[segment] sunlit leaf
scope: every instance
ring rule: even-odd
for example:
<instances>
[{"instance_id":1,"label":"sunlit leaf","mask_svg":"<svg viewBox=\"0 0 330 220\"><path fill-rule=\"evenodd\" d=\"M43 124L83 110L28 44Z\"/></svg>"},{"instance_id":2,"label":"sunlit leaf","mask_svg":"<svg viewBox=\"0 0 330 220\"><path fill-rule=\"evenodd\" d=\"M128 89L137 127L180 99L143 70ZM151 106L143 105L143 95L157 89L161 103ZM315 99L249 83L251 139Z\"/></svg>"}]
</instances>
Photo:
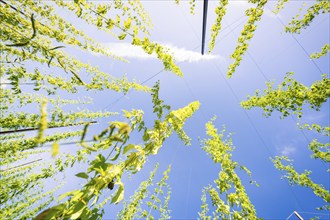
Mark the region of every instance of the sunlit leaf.
<instances>
[{"instance_id":1,"label":"sunlit leaf","mask_svg":"<svg viewBox=\"0 0 330 220\"><path fill-rule=\"evenodd\" d=\"M81 172L75 175L76 176L81 178L88 179L89 178L88 174L85 173L85 172Z\"/></svg>"},{"instance_id":2,"label":"sunlit leaf","mask_svg":"<svg viewBox=\"0 0 330 220\"><path fill-rule=\"evenodd\" d=\"M111 201L111 203L117 204L118 203L124 198L124 186L122 182L118 182L114 184L119 185L119 187Z\"/></svg>"}]
</instances>

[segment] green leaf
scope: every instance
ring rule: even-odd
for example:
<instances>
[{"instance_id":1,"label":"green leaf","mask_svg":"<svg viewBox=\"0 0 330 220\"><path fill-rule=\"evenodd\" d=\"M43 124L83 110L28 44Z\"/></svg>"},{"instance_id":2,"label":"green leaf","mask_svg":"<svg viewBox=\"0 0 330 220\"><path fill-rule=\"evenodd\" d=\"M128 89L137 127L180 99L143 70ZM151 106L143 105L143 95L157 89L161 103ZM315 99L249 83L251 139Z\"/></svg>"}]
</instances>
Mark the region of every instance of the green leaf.
<instances>
[{"instance_id":1,"label":"green leaf","mask_svg":"<svg viewBox=\"0 0 330 220\"><path fill-rule=\"evenodd\" d=\"M89 175L84 172L81 172L75 175L75 176L86 179L88 179L89 176L87 176Z\"/></svg>"},{"instance_id":2,"label":"green leaf","mask_svg":"<svg viewBox=\"0 0 330 220\"><path fill-rule=\"evenodd\" d=\"M83 192L79 191L81 190L77 190L77 192L75 192L70 200L72 201L76 201L81 200L79 199L83 196Z\"/></svg>"},{"instance_id":3,"label":"green leaf","mask_svg":"<svg viewBox=\"0 0 330 220\"><path fill-rule=\"evenodd\" d=\"M130 144L126 146L125 145L123 152L123 154L125 154L129 151L134 149L138 149L136 147L138 146L131 144Z\"/></svg>"},{"instance_id":4,"label":"green leaf","mask_svg":"<svg viewBox=\"0 0 330 220\"><path fill-rule=\"evenodd\" d=\"M93 201L90 206L93 206L98 200L99 196L97 195L96 195L94 200Z\"/></svg>"},{"instance_id":5,"label":"green leaf","mask_svg":"<svg viewBox=\"0 0 330 220\"><path fill-rule=\"evenodd\" d=\"M119 187L114 197L112 198L111 203L118 204L124 197L124 186L122 182L117 182L119 183L115 183L119 185Z\"/></svg>"},{"instance_id":6,"label":"green leaf","mask_svg":"<svg viewBox=\"0 0 330 220\"><path fill-rule=\"evenodd\" d=\"M78 219L81 215L84 210L85 209L83 209L79 211L73 214L72 214L70 218L73 219Z\"/></svg>"},{"instance_id":7,"label":"green leaf","mask_svg":"<svg viewBox=\"0 0 330 220\"><path fill-rule=\"evenodd\" d=\"M70 219L78 219L81 215L86 207L86 206L83 202L79 202L75 205L74 209L74 213L70 216Z\"/></svg>"},{"instance_id":8,"label":"green leaf","mask_svg":"<svg viewBox=\"0 0 330 220\"><path fill-rule=\"evenodd\" d=\"M117 153L114 157L109 160L113 161L115 160L119 157L121 150L121 149L119 149Z\"/></svg>"},{"instance_id":9,"label":"green leaf","mask_svg":"<svg viewBox=\"0 0 330 220\"><path fill-rule=\"evenodd\" d=\"M47 209L39 214L34 218L36 220L51 219L54 217L56 217L58 210L54 208L49 208L51 209Z\"/></svg>"},{"instance_id":10,"label":"green leaf","mask_svg":"<svg viewBox=\"0 0 330 220\"><path fill-rule=\"evenodd\" d=\"M91 151L97 151L97 149L93 147L89 146L86 144L82 142L83 143L80 143L82 147L83 147Z\"/></svg>"},{"instance_id":11,"label":"green leaf","mask_svg":"<svg viewBox=\"0 0 330 220\"><path fill-rule=\"evenodd\" d=\"M118 37L119 40L124 40L127 34L124 33L120 35Z\"/></svg>"},{"instance_id":12,"label":"green leaf","mask_svg":"<svg viewBox=\"0 0 330 220\"><path fill-rule=\"evenodd\" d=\"M81 190L72 190L74 191L70 191L63 194L58 197L58 201L59 201L70 195L72 195L80 191Z\"/></svg>"}]
</instances>

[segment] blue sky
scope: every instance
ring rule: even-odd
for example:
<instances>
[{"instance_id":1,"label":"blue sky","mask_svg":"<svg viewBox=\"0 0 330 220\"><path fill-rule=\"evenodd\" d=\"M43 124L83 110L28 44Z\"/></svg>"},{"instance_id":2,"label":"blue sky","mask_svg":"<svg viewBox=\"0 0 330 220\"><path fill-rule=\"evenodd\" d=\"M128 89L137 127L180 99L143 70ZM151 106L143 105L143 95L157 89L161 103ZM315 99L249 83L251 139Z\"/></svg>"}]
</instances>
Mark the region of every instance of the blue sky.
<instances>
[{"instance_id":1,"label":"blue sky","mask_svg":"<svg viewBox=\"0 0 330 220\"><path fill-rule=\"evenodd\" d=\"M170 72L163 71L145 84L151 87L160 79L160 97L175 110L197 100L201 101L201 108L185 125L186 132L192 139L192 145L187 147L174 135L166 141L158 155L150 157L148 162L140 173L125 179L125 198L129 198L141 181L145 180L156 163L161 163L156 179L160 179L168 164L172 164L169 182L173 191L170 202L171 215L173 219L196 219L200 210L202 188L212 183L217 177L219 169L201 149L198 137L205 138L205 123L216 115L217 119L216 124L219 129L225 124L228 132L234 133L232 137L236 149L233 153L233 159L251 170L253 177L261 186L257 187L248 183L249 179L245 174L239 173L249 196L257 211L259 217L266 219L286 219L295 209L305 218L314 217L310 213L315 212L315 208L322 205L322 200L317 198L310 189L289 186L286 180L280 180L281 173L275 169L269 158L276 155L286 155L295 160L294 164L298 171L309 169L313 171L311 176L314 181L329 189L329 177L323 164L310 158L308 143L315 138L320 138L315 134L307 131L303 134L297 127L295 118L280 119L280 115L275 113L269 118L263 117L260 109L245 111L240 107L240 102L246 99L247 95L253 95L256 89L264 90L266 80L274 80L276 86L281 81L287 72L293 71L297 80L308 86L316 80L321 79L321 72L329 74L329 55L321 58L314 64L307 55L319 50L325 43L329 43L329 15L318 16L308 29L302 31L300 35L292 35L284 32L282 21L285 25L297 13L303 1L290 1L278 16L272 13L275 1L270 1L255 34L249 45L248 53L244 55L243 60L231 79L226 78L226 70L232 61L229 57L237 43L237 39L247 18L243 15L249 4L244 1L230 1L227 14L224 18L223 25L212 54L200 56L202 20L202 1L196 1L196 15L190 15L188 1L182 1L178 7L173 1L142 1L155 27L151 32L151 40L167 45L173 52L184 74L183 79ZM76 24L115 53L129 59L129 63L112 60L102 56L97 56L76 51L74 55L81 60L90 62L105 71L117 76L126 74L128 78L143 82L163 69L161 62L151 56L147 56L137 49L131 48L129 42L119 41L78 21L74 20ZM122 95L107 91L99 93L79 93L79 96L91 96L95 101L90 110L104 110L119 111L123 109L140 108L144 110L146 122L150 125L153 119L151 99L148 94L132 91L118 102L114 101ZM303 122L329 125L329 103L327 102L319 112L311 111L306 106ZM210 28L215 19L213 11L218 1L210 1L209 6L207 35L206 39L209 40ZM106 206L106 218L113 218L121 206ZM105 120L93 128L96 130L109 122Z\"/></svg>"}]
</instances>

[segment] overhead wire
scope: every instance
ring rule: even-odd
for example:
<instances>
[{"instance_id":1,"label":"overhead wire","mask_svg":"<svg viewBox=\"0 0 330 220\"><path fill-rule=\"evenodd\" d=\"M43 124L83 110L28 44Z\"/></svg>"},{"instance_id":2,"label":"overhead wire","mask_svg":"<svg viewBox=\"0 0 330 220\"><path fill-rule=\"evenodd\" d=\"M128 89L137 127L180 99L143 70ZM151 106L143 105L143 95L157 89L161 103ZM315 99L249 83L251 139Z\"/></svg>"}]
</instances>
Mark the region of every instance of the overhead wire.
<instances>
[{"instance_id":1,"label":"overhead wire","mask_svg":"<svg viewBox=\"0 0 330 220\"><path fill-rule=\"evenodd\" d=\"M324 213L310 212L299 212L303 214L317 215L323 215L330 216L330 213Z\"/></svg>"}]
</instances>

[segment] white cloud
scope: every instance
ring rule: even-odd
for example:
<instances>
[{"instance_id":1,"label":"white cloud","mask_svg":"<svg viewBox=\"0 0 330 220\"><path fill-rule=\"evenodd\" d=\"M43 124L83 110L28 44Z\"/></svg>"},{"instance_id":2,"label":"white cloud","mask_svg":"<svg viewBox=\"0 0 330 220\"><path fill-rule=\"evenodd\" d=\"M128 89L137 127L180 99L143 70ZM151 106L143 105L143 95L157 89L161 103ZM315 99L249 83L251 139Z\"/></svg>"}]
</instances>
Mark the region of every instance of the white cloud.
<instances>
[{"instance_id":1,"label":"white cloud","mask_svg":"<svg viewBox=\"0 0 330 220\"><path fill-rule=\"evenodd\" d=\"M154 54L150 55L144 52L140 47L132 45L128 43L107 43L103 44L109 49L109 51L116 55L124 58L147 59L154 59L158 57ZM170 44L161 44L164 46L169 49L169 53L173 55L174 59L178 62L184 62L182 61L191 62L189 63L194 62L207 61L211 60L220 59L220 56L207 54L203 55L202 55L198 52L182 48L177 47Z\"/></svg>"},{"instance_id":2,"label":"white cloud","mask_svg":"<svg viewBox=\"0 0 330 220\"><path fill-rule=\"evenodd\" d=\"M294 154L296 152L296 148L292 146L286 146L282 149L281 149L280 153L282 154L280 155L287 156Z\"/></svg>"}]
</instances>

